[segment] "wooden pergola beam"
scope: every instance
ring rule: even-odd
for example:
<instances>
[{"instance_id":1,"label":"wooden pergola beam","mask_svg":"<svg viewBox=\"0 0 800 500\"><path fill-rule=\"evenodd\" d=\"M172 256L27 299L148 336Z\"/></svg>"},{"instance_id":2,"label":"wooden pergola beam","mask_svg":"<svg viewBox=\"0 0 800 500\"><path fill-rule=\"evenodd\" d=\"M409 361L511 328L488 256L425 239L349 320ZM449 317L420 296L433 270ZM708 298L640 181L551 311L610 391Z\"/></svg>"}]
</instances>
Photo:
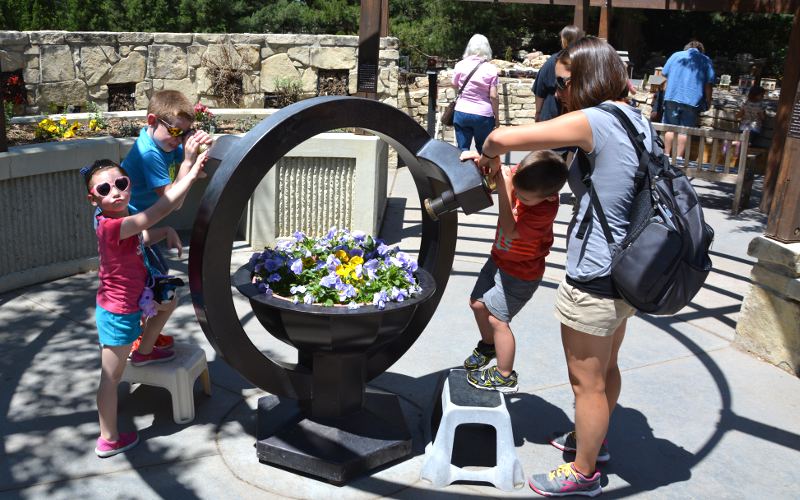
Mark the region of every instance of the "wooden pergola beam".
<instances>
[{"instance_id":1,"label":"wooden pergola beam","mask_svg":"<svg viewBox=\"0 0 800 500\"><path fill-rule=\"evenodd\" d=\"M746 13L793 13L800 5L800 0L613 0L613 8L629 8L663 10L706 11ZM576 6L584 3L583 0L461 0L494 3L507 3L549 5L569 5ZM604 7L611 2L607 0L589 0L589 6L594 7Z\"/></svg>"}]
</instances>

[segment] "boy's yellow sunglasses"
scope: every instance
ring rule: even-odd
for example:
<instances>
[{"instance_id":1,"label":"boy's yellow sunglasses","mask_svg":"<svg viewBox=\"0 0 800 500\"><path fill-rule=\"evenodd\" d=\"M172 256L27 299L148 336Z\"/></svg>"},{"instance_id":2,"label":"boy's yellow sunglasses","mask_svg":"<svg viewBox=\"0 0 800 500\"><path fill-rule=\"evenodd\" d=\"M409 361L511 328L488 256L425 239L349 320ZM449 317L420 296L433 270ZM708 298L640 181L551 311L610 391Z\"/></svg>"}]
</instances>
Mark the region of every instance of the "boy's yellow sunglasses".
<instances>
[{"instance_id":1,"label":"boy's yellow sunglasses","mask_svg":"<svg viewBox=\"0 0 800 500\"><path fill-rule=\"evenodd\" d=\"M161 118L157 118L166 128L168 132L171 137L179 138L183 138L194 131L190 128L184 131L182 128L174 126Z\"/></svg>"}]
</instances>

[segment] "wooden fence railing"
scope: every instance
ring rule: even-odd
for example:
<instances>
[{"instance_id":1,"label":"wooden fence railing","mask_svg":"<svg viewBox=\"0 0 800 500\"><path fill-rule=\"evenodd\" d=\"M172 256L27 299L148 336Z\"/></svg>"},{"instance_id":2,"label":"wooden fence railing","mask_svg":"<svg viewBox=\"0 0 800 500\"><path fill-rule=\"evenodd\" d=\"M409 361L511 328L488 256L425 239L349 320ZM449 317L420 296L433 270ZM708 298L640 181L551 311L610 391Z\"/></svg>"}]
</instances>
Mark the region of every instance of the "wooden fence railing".
<instances>
[{"instance_id":1,"label":"wooden fence railing","mask_svg":"<svg viewBox=\"0 0 800 500\"><path fill-rule=\"evenodd\" d=\"M653 123L654 127L662 137L667 132L674 132L676 136L672 143L672 151L666 151L673 164L685 169L687 176L715 182L731 183L736 185L732 205L732 211L735 215L747 207L752 189L754 167L756 155L748 152L750 132L744 131L740 133ZM686 157L682 162L677 160L677 134L687 135Z\"/></svg>"}]
</instances>

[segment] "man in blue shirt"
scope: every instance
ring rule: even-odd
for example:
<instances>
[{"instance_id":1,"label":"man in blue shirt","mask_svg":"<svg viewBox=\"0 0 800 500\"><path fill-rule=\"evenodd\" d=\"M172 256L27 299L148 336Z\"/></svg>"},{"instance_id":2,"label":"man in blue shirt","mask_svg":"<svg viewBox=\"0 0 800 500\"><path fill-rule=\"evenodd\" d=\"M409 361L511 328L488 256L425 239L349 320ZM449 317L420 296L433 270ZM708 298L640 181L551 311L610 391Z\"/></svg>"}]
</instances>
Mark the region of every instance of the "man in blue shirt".
<instances>
[{"instance_id":1,"label":"man in blue shirt","mask_svg":"<svg viewBox=\"0 0 800 500\"><path fill-rule=\"evenodd\" d=\"M704 54L704 45L698 41L694 40L688 43L683 50L672 54L663 68L663 75L667 78L663 119L663 123L689 127L698 127L699 113L708 109L711 105L712 87L715 76L711 60ZM681 160L684 156L687 139L685 135L678 135L677 156ZM666 132L665 137L665 148L667 152L671 151L673 136L672 132Z\"/></svg>"}]
</instances>

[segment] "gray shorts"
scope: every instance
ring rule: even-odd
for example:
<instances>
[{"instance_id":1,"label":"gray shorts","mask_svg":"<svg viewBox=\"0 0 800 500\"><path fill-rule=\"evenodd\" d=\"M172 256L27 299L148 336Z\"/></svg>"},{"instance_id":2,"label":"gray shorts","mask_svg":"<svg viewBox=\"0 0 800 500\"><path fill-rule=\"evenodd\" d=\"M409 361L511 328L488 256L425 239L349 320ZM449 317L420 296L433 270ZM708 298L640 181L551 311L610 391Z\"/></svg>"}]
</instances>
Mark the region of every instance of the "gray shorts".
<instances>
[{"instance_id":1,"label":"gray shorts","mask_svg":"<svg viewBox=\"0 0 800 500\"><path fill-rule=\"evenodd\" d=\"M480 272L476 283L471 294L471 299L481 301L495 318L508 323L522 308L528 302L539 285L541 280L526 281L512 276L499 269L490 256Z\"/></svg>"}]
</instances>

